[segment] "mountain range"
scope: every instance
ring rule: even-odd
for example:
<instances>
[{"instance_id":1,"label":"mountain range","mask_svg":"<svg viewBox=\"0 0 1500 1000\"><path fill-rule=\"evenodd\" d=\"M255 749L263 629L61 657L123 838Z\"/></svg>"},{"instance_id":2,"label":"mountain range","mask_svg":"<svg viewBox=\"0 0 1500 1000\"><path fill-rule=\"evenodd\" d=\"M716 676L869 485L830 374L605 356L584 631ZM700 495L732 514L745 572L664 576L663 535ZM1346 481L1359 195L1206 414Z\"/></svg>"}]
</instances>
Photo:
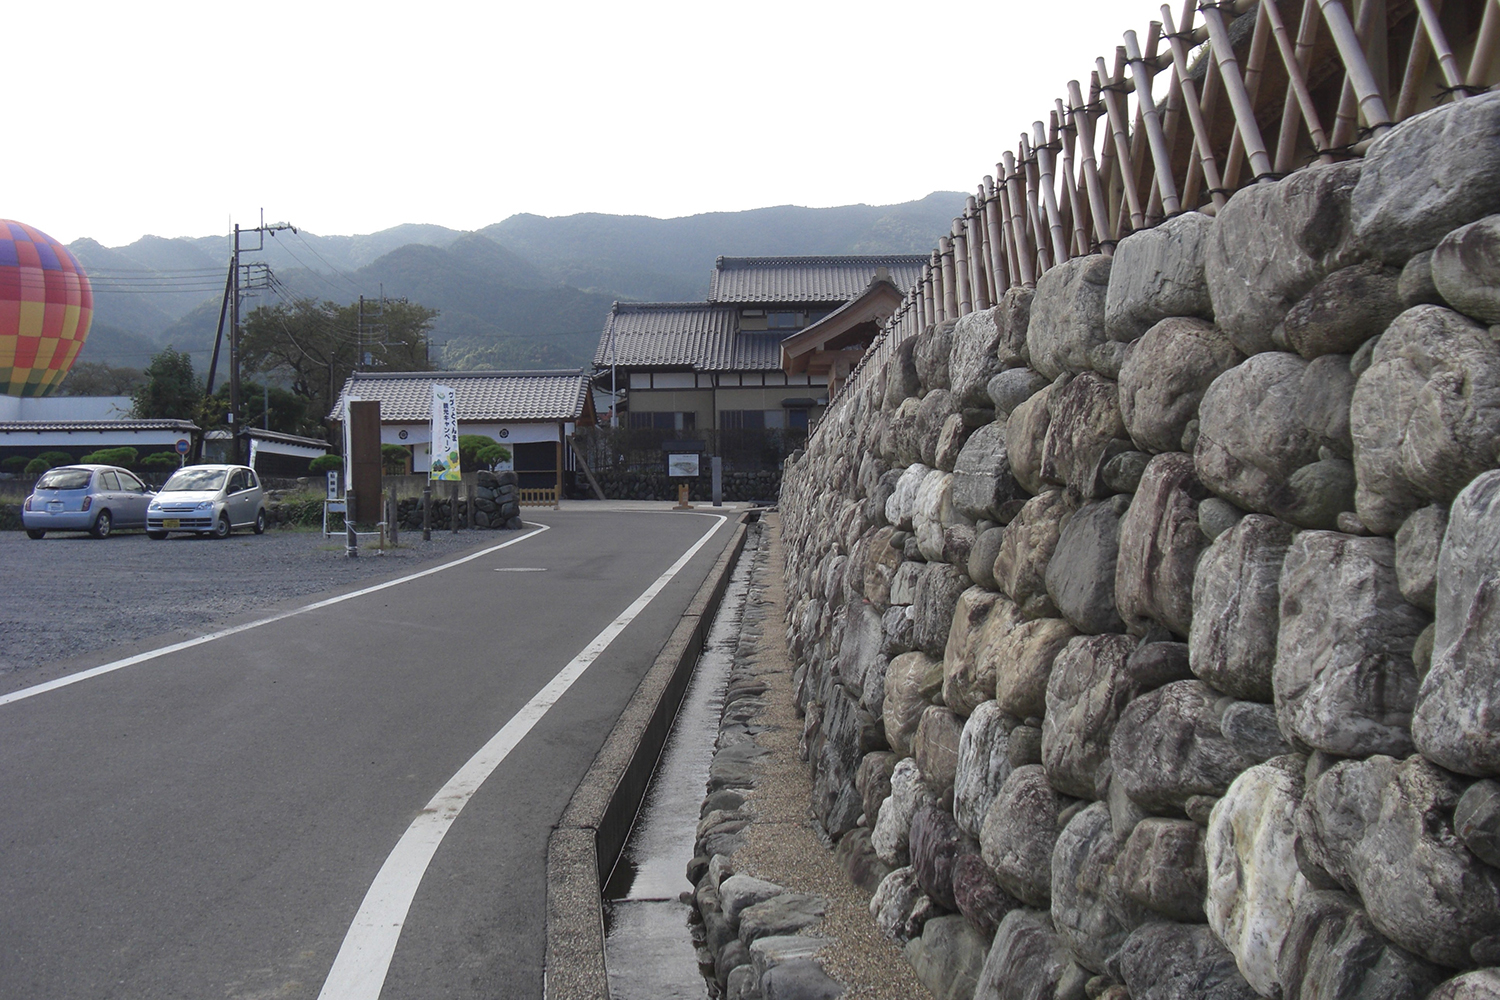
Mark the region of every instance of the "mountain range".
<instances>
[{"instance_id":1,"label":"mountain range","mask_svg":"<svg viewBox=\"0 0 1500 1000\"><path fill-rule=\"evenodd\" d=\"M928 252L962 209L965 195L940 191L917 201L885 206L858 205L818 209L785 206L666 219L588 213L554 218L522 214L473 232L413 223L359 236L320 236L290 229L242 237L242 246L260 244L259 252L242 254L242 262L269 265L273 288L246 297L243 310L302 296L351 304L362 294L372 315L383 297L402 297L440 311L433 333L436 363L451 369L576 367L589 365L612 302L705 299L715 257ZM79 360L139 369L167 345L191 353L197 371L206 370L218 323L230 247L227 237L176 238L146 236L125 247L109 248L85 237L70 245L93 282L95 311L91 332Z\"/></svg>"}]
</instances>

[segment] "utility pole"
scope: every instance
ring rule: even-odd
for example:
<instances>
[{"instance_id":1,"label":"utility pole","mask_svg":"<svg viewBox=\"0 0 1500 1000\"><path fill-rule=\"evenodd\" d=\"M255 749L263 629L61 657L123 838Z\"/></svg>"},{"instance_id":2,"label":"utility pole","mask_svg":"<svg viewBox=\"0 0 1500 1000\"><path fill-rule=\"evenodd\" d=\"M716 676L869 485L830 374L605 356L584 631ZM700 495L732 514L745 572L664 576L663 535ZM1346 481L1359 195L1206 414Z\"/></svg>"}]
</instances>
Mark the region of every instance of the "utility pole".
<instances>
[{"instance_id":1,"label":"utility pole","mask_svg":"<svg viewBox=\"0 0 1500 1000\"><path fill-rule=\"evenodd\" d=\"M240 257L242 253L258 252L264 248L264 234L288 229L295 233L295 227L288 223L265 225L262 211L261 224L253 229L242 229L239 224L234 225L230 275L231 292L230 303L231 314L229 360L230 394L230 409L228 420L231 438L231 459L234 464L242 464L243 456L239 431L242 421L239 337L240 339L240 311L241 297L247 292L270 288L270 270L267 264L245 265L246 273L242 282ZM242 241L242 235L257 234L256 246L247 246Z\"/></svg>"}]
</instances>

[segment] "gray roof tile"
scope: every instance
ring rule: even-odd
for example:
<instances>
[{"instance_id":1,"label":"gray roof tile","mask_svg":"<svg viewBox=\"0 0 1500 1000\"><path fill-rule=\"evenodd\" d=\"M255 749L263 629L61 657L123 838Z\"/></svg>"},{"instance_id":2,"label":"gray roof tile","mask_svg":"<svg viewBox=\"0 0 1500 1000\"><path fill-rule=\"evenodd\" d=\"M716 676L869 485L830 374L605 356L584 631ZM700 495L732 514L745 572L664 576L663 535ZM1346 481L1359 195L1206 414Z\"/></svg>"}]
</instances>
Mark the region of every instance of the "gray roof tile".
<instances>
[{"instance_id":1,"label":"gray roof tile","mask_svg":"<svg viewBox=\"0 0 1500 1000\"><path fill-rule=\"evenodd\" d=\"M459 421L575 420L583 414L590 382L580 369L556 371L353 373L342 389L328 420L341 420L344 397L381 402L381 421L428 421L431 416L431 385L450 385L455 391Z\"/></svg>"},{"instance_id":2,"label":"gray roof tile","mask_svg":"<svg viewBox=\"0 0 1500 1000\"><path fill-rule=\"evenodd\" d=\"M862 294L878 267L885 267L892 282L905 292L920 278L922 267L931 255L893 255L770 257L719 257L716 261L709 298L713 302L751 304L844 302Z\"/></svg>"}]
</instances>

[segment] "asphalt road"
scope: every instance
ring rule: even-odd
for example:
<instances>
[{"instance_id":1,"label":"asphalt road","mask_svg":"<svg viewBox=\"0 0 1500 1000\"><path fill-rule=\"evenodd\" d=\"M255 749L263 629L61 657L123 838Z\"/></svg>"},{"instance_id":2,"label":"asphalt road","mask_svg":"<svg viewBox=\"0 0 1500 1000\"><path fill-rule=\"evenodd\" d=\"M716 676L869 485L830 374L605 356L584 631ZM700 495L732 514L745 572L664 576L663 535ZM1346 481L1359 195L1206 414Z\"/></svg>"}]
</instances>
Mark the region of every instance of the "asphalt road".
<instances>
[{"instance_id":1,"label":"asphalt road","mask_svg":"<svg viewBox=\"0 0 1500 1000\"><path fill-rule=\"evenodd\" d=\"M6 703L29 678L69 677L117 658L114 649L11 673L0 689L0 951L0 998L318 998L356 913L404 833L431 818L433 797L570 661L715 524L707 517L683 514L563 511L528 517L551 528L457 566ZM461 810L420 876L380 998L540 997L542 988L545 839L620 711L732 533L727 521L519 741ZM289 612L310 602L304 597L275 609ZM268 616L261 611L239 616L240 625ZM153 647L147 641L127 644L126 653Z\"/></svg>"}]
</instances>

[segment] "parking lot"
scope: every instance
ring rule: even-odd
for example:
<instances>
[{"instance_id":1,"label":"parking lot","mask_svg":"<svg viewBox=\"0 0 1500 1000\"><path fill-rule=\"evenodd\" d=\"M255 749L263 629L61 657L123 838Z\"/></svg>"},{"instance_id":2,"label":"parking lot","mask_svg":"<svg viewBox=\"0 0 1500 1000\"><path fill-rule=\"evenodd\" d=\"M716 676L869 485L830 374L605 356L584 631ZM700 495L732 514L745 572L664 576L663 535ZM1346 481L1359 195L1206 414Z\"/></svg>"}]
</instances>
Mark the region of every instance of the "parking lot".
<instances>
[{"instance_id":1,"label":"parking lot","mask_svg":"<svg viewBox=\"0 0 1500 1000\"><path fill-rule=\"evenodd\" d=\"M405 572L440 557L504 541L516 533L493 531L434 532L430 542L422 542L420 533L402 534L399 546L380 555L365 547L357 560L345 557L342 535L325 539L318 530L272 530L260 536L238 532L225 540L183 535L153 542L139 532L118 533L101 541L73 533L55 533L34 541L18 530L0 533L0 692L50 678L60 670L43 666L111 647L124 647L185 632L198 633L252 611L306 595L318 594Z\"/></svg>"}]
</instances>

